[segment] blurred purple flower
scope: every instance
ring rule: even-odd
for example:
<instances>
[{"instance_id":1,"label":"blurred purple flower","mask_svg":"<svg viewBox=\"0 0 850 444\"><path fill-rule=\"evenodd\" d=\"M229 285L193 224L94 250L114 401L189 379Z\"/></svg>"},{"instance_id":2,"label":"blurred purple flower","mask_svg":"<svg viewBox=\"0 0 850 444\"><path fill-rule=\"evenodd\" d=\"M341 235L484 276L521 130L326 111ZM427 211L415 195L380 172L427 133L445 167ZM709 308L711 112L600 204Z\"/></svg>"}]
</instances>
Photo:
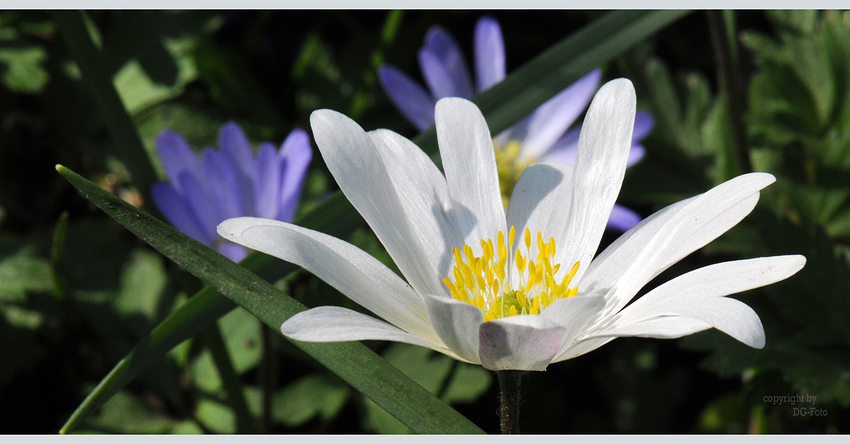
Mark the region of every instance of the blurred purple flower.
<instances>
[{"instance_id":1,"label":"blurred purple flower","mask_svg":"<svg viewBox=\"0 0 850 444\"><path fill-rule=\"evenodd\" d=\"M153 201L170 223L185 234L215 249L237 263L248 254L244 247L225 240L215 232L217 225L226 219L243 216L252 216L290 222L294 219L308 165L313 154L308 134L300 129L293 130L283 143L279 151L269 142L262 143L255 156L246 135L236 123L228 122L219 131L219 149L205 148L199 157L178 133L167 129L157 138L156 145L170 183L155 183L152 188Z\"/></svg>"},{"instance_id":2,"label":"blurred purple flower","mask_svg":"<svg viewBox=\"0 0 850 444\"><path fill-rule=\"evenodd\" d=\"M432 26L427 33L418 55L419 63L428 91L394 66L384 65L379 68L378 79L384 90L399 111L421 132L434 124L435 103L443 97L459 97L470 99L476 94L484 91L505 78L505 55L502 34L498 22L490 17L482 17L477 23L474 36L475 80L474 86L465 60L457 44L449 33L439 26ZM574 163L580 126L569 129L588 106L601 80L601 71L596 69L546 102L515 126L504 131L494 138L494 142L502 192L505 204L523 169L532 163L549 162ZM628 166L632 165L643 157L644 149L640 142L653 128L655 122L649 113L637 112ZM607 223L609 228L625 231L641 220L639 214L616 204Z\"/></svg>"}]
</instances>

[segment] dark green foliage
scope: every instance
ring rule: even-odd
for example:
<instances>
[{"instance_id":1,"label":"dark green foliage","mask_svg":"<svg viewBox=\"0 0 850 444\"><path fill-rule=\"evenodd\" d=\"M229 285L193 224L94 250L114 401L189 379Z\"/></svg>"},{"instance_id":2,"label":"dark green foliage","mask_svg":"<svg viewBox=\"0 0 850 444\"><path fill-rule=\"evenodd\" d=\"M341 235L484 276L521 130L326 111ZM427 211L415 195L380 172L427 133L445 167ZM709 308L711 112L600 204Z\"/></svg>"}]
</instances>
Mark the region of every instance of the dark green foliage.
<instances>
[{"instance_id":1,"label":"dark green foliage","mask_svg":"<svg viewBox=\"0 0 850 444\"><path fill-rule=\"evenodd\" d=\"M96 11L90 12L0 11L0 358L0 433L54 433L65 425L77 432L136 433L323 433L477 431L498 432L496 380L491 372L412 345L376 343L295 346L279 334L280 321L304 306L337 305L361 309L316 277L257 253L236 267L162 225L149 196L149 182L165 177L153 144L160 131L174 128L195 148L215 145L219 127L226 121L238 121L254 144L268 140L278 145L292 128L308 129L311 111L326 107L348 114L366 129L389 128L413 139L414 130L395 111L376 81L376 66L388 61L420 81L416 53L429 26L439 24L451 32L471 61L473 28L483 11ZM522 379L520 430L530 433L649 433L850 432L850 139L850 13L798 11L726 13L746 102L747 151L756 170L773 173L778 181L766 189L756 210L739 226L675 266L654 282L718 261L781 254L805 254L808 265L790 280L738 296L757 311L767 332L767 347L755 351L714 330L676 341L628 338ZM496 131L504 129L592 68L602 65L605 80L625 75L635 83L639 107L652 113L657 125L645 142L646 158L628 171L619 202L648 215L666 205L694 195L736 175L729 110L720 89L705 14L674 12L499 11L488 12L502 24L509 73L519 73L475 99ZM340 193L316 151L306 183L298 223L348 240L397 271L388 254ZM53 168L58 162L148 213L137 213L103 196L93 199L152 245L158 253L82 197ZM432 129L413 140L430 154L437 153ZM800 395L803 403L769 402L766 397ZM202 283L193 272L234 298L241 308ZM94 197L94 186L76 177L71 181ZM801 407L828 414L801 416ZM444 419L437 425L427 411Z\"/></svg>"}]
</instances>

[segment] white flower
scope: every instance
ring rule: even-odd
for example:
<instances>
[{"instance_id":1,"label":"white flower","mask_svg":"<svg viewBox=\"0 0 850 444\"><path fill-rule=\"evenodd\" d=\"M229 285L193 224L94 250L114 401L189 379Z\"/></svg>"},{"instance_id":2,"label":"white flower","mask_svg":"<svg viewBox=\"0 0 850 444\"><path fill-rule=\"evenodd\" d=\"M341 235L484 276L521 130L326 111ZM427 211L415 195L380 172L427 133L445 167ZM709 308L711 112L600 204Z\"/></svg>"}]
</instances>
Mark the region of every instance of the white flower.
<instances>
[{"instance_id":1,"label":"white flower","mask_svg":"<svg viewBox=\"0 0 850 444\"><path fill-rule=\"evenodd\" d=\"M436 108L436 126L445 177L416 145L389 130L365 132L352 120L331 110L314 111L311 122L318 147L342 191L368 223L402 272L406 282L377 260L345 241L283 222L253 218L230 219L217 228L224 238L302 266L384 320L339 307L318 307L295 315L281 326L283 334L300 341L392 340L424 346L465 362L480 364L491 370L544 370L549 364L582 355L620 336L675 338L713 327L752 347L763 347L765 339L760 319L749 306L724 296L786 279L806 263L802 256L781 256L720 263L689 272L655 288L625 308L642 287L664 270L734 226L755 207L760 189L775 181L770 174L756 173L739 176L707 192L665 208L630 229L595 259L595 253L624 176L631 141L635 107L634 89L627 79L608 82L595 96L582 129L575 164L538 164L527 168L517 184L506 213L501 201L491 136L482 114L471 102L456 98L441 99Z\"/></svg>"}]
</instances>

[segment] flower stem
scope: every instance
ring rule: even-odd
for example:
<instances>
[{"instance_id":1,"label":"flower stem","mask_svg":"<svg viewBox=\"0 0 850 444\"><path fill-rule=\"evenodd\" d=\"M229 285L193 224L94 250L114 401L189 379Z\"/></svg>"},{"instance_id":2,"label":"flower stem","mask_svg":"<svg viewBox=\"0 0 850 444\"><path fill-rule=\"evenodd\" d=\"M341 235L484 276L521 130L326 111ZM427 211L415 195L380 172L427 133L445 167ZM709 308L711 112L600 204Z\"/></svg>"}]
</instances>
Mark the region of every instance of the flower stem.
<instances>
[{"instance_id":1,"label":"flower stem","mask_svg":"<svg viewBox=\"0 0 850 444\"><path fill-rule=\"evenodd\" d=\"M499 383L500 399L500 425L502 434L519 434L519 408L521 379L525 372L514 370L495 371Z\"/></svg>"},{"instance_id":2,"label":"flower stem","mask_svg":"<svg viewBox=\"0 0 850 444\"><path fill-rule=\"evenodd\" d=\"M276 362L273 345L272 329L260 322L262 353L259 378L262 389L262 409L260 425L260 433L271 433L273 417L272 399L274 394L274 388L276 385Z\"/></svg>"},{"instance_id":3,"label":"flower stem","mask_svg":"<svg viewBox=\"0 0 850 444\"><path fill-rule=\"evenodd\" d=\"M732 50L735 41L729 35L723 11L707 11L710 32L718 67L718 79L727 107L732 136L733 149L732 161L735 165L735 172L732 176L753 171L748 149L748 143L746 129L744 121L745 105L745 97L741 87L741 79L735 54Z\"/></svg>"}]
</instances>

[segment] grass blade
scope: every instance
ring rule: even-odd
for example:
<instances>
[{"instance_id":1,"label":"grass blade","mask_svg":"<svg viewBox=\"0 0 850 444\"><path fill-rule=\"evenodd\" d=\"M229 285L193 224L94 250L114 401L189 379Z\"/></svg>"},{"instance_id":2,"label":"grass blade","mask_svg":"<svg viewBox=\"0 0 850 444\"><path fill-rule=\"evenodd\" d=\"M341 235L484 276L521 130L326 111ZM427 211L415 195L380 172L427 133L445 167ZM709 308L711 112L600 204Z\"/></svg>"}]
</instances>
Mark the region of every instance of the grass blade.
<instances>
[{"instance_id":1,"label":"grass blade","mask_svg":"<svg viewBox=\"0 0 850 444\"><path fill-rule=\"evenodd\" d=\"M56 170L86 197L125 227L161 253L181 266L276 330L286 319L307 308L249 271L163 222L139 210L66 168L58 165ZM416 432L421 433L483 433L478 427L359 342L325 343L309 343L293 341L293 343ZM172 328L201 329L203 325L187 325L188 320L172 322ZM208 296L206 302L224 311L226 305ZM224 313L207 310L206 315ZM67 423L62 431L71 430ZM100 385L109 384L105 379Z\"/></svg>"},{"instance_id":2,"label":"grass blade","mask_svg":"<svg viewBox=\"0 0 850 444\"><path fill-rule=\"evenodd\" d=\"M639 41L685 15L687 11L617 11L610 13L554 46L510 75L502 82L474 99L487 119L493 134L500 132L530 113L537 107L594 68L612 59ZM63 433L71 430L93 409L102 404L150 363L184 340L196 334L234 307L234 303L223 297L210 287L206 287L162 323L109 373L62 428ZM338 191L307 218L297 224L340 236L362 223L362 219ZM415 143L431 154L437 151L436 134L433 127L413 139ZM267 256L252 253L241 264L252 271L260 270L270 262ZM293 266L272 260L277 269L277 275L295 270ZM67 178L77 176L66 169L62 174ZM335 228L340 222L349 226Z\"/></svg>"}]
</instances>

